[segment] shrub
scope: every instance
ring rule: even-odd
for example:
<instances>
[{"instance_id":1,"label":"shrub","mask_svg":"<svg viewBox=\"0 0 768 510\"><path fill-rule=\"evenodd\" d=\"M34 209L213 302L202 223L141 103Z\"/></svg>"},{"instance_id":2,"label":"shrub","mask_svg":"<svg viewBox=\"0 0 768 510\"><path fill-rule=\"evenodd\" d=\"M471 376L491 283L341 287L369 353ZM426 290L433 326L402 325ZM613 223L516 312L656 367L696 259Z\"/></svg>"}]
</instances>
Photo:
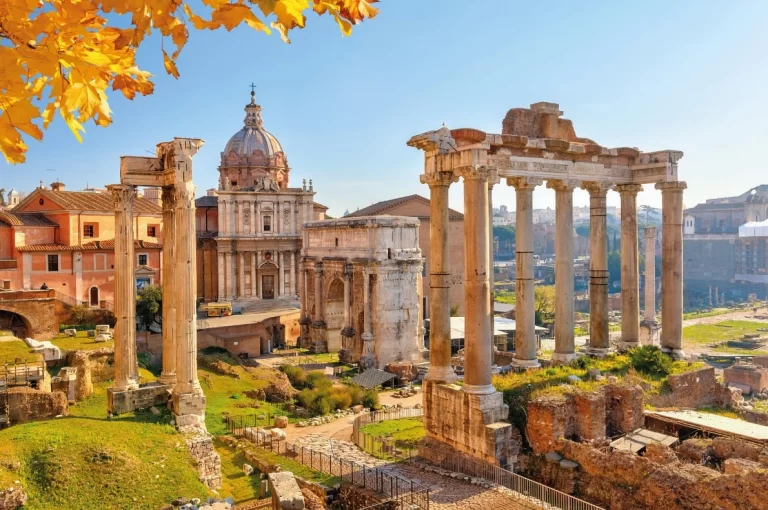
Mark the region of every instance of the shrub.
<instances>
[{"instance_id":1,"label":"shrub","mask_svg":"<svg viewBox=\"0 0 768 510\"><path fill-rule=\"evenodd\" d=\"M356 385L348 385L348 390L351 400L351 405L358 405L362 404L364 394L364 390L360 386Z\"/></svg>"},{"instance_id":2,"label":"shrub","mask_svg":"<svg viewBox=\"0 0 768 510\"><path fill-rule=\"evenodd\" d=\"M307 378L307 372L303 368L296 366L290 365L286 365L280 368L285 374L288 378L293 387L297 389L301 389L306 386Z\"/></svg>"},{"instance_id":3,"label":"shrub","mask_svg":"<svg viewBox=\"0 0 768 510\"><path fill-rule=\"evenodd\" d=\"M328 379L323 371L318 370L309 372L306 376L306 383L307 387L315 389L328 389L332 386L332 382Z\"/></svg>"},{"instance_id":4,"label":"shrub","mask_svg":"<svg viewBox=\"0 0 768 510\"><path fill-rule=\"evenodd\" d=\"M84 304L80 305L76 305L71 307L69 313L70 319L74 324L78 325L83 324L90 321L92 317L92 312L88 306Z\"/></svg>"},{"instance_id":5,"label":"shrub","mask_svg":"<svg viewBox=\"0 0 768 510\"><path fill-rule=\"evenodd\" d=\"M374 389L365 390L362 401L362 405L367 408L377 408L379 404L378 394Z\"/></svg>"},{"instance_id":6,"label":"shrub","mask_svg":"<svg viewBox=\"0 0 768 510\"><path fill-rule=\"evenodd\" d=\"M629 355L632 367L639 372L658 377L663 377L669 375L672 369L672 360L663 353L658 347L652 346L644 346L630 350Z\"/></svg>"},{"instance_id":7,"label":"shrub","mask_svg":"<svg viewBox=\"0 0 768 510\"><path fill-rule=\"evenodd\" d=\"M330 413L333 408L333 404L331 398L325 395L322 395L315 401L314 406L314 410L319 414L324 415Z\"/></svg>"},{"instance_id":8,"label":"shrub","mask_svg":"<svg viewBox=\"0 0 768 510\"><path fill-rule=\"evenodd\" d=\"M319 395L314 391L310 389L304 389L298 393L296 399L300 406L306 409L311 411L313 410L313 406Z\"/></svg>"},{"instance_id":9,"label":"shrub","mask_svg":"<svg viewBox=\"0 0 768 510\"><path fill-rule=\"evenodd\" d=\"M341 410L345 410L349 408L352 404L352 398L349 391L348 387L335 387L331 389L330 396L332 404L335 409Z\"/></svg>"}]
</instances>

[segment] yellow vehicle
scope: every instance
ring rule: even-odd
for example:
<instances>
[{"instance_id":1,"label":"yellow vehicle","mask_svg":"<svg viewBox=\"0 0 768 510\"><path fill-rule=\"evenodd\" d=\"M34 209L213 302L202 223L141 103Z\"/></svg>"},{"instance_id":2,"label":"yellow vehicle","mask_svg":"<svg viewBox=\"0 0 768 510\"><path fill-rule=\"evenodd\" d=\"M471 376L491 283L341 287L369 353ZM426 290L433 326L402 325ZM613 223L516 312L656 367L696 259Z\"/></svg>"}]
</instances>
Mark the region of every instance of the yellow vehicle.
<instances>
[{"instance_id":1,"label":"yellow vehicle","mask_svg":"<svg viewBox=\"0 0 768 510\"><path fill-rule=\"evenodd\" d=\"M232 315L232 304L229 302L218 302L214 303L209 303L207 306L207 317L221 317L228 316Z\"/></svg>"}]
</instances>

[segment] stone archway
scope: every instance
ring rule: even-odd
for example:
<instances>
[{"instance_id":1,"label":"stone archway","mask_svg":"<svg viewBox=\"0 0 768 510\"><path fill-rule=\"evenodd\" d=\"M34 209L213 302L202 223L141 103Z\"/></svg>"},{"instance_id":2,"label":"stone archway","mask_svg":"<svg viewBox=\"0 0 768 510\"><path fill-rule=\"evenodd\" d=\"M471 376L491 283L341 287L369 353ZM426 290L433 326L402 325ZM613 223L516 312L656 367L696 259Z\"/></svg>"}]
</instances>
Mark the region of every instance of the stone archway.
<instances>
[{"instance_id":1,"label":"stone archway","mask_svg":"<svg viewBox=\"0 0 768 510\"><path fill-rule=\"evenodd\" d=\"M0 312L8 319L12 314L18 317L16 324L19 329L19 333L37 340L43 340L53 338L58 334L59 326L59 316L56 305L57 300L51 297L31 298L22 297L20 291L18 299L14 299L12 295L18 293L8 293L5 300L0 301ZM22 325L17 321L20 319L25 331L21 330ZM26 292L22 294L30 294Z\"/></svg>"},{"instance_id":2,"label":"stone archway","mask_svg":"<svg viewBox=\"0 0 768 510\"><path fill-rule=\"evenodd\" d=\"M259 281L258 283L261 290L261 299L274 299L279 297L278 288L278 268L273 262L264 262L259 268L258 275Z\"/></svg>"},{"instance_id":3,"label":"stone archway","mask_svg":"<svg viewBox=\"0 0 768 510\"><path fill-rule=\"evenodd\" d=\"M341 350L342 346L342 338L341 331L344 326L344 283L338 278L334 278L328 288L326 303L325 318L327 326L328 352L337 352Z\"/></svg>"},{"instance_id":4,"label":"stone archway","mask_svg":"<svg viewBox=\"0 0 768 510\"><path fill-rule=\"evenodd\" d=\"M24 317L18 313L2 310L0 310L0 331L8 331L18 338L25 338L30 335L31 327L29 321Z\"/></svg>"}]
</instances>

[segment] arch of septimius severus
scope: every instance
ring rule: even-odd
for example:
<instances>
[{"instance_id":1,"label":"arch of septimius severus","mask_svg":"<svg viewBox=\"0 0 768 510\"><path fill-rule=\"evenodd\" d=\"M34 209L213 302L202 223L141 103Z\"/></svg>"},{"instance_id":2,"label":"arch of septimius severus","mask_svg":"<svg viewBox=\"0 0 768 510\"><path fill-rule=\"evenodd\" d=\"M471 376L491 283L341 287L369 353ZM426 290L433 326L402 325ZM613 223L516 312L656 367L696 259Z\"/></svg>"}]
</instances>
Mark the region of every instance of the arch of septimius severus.
<instances>
[{"instance_id":1,"label":"arch of septimius severus","mask_svg":"<svg viewBox=\"0 0 768 510\"><path fill-rule=\"evenodd\" d=\"M555 345L554 362L569 362L577 356L574 345L573 210L573 190L580 187L590 195L590 336L586 354L603 357L609 350L606 197L610 190L618 191L621 201L621 253L622 313L621 346L630 347L640 344L638 241L636 197L644 184L653 184L662 193L662 349L674 357L685 357L682 347L682 218L684 182L678 180L677 164L683 153L671 150L645 153L629 147L605 148L587 138L577 137L571 121L563 118L558 104L538 103L526 108L511 109L503 121L502 134L489 134L477 129L440 129L411 137L407 145L424 150L425 160L421 181L429 186L431 202L430 237L430 366L424 390L427 436L422 453L429 459L452 454L453 449L505 466L515 456L511 426L504 422L509 411L490 381L493 357L491 282L492 269L490 191L503 177L516 191L516 353L513 365L522 368L538 367L534 326L533 190L544 183L556 193ZM465 226L465 373L463 386L453 385L457 378L451 366L449 284L447 239L449 186L463 178Z\"/></svg>"}]
</instances>

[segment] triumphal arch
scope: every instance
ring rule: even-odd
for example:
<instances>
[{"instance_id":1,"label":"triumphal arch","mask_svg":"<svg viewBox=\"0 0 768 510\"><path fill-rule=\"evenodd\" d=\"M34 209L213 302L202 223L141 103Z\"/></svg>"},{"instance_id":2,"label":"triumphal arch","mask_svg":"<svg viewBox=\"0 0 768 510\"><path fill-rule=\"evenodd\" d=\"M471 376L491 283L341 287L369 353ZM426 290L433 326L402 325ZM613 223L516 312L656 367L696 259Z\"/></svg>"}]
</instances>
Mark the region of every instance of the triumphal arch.
<instances>
[{"instance_id":1,"label":"triumphal arch","mask_svg":"<svg viewBox=\"0 0 768 510\"><path fill-rule=\"evenodd\" d=\"M662 350L677 358L685 357L682 347L682 222L684 181L679 181L677 165L683 155L681 151L668 150L646 153L630 147L608 148L576 135L571 120L564 119L557 103L537 103L528 108L510 109L503 121L501 134L490 134L477 129L440 129L411 137L407 145L424 150L425 160L421 182L429 186L431 202L430 237L430 368L426 378L425 399L427 437L423 454L429 458L450 454L453 449L503 465L512 462L515 454L511 426L503 421L509 412L490 380L493 360L491 286L492 264L490 191L503 178L516 191L516 368L534 368L540 366L536 356L534 296L533 221L532 195L535 188L545 184L556 193L555 347L554 362L569 362L577 356L574 345L573 210L573 189L585 189L590 195L590 336L586 354L603 357L609 350L606 196L612 189L621 195L621 217L622 347L638 346L640 337L637 210L636 198L643 185L652 184L662 193ZM451 366L448 243L448 189L463 179L465 226L465 372L463 387L453 384L457 378Z\"/></svg>"}]
</instances>

